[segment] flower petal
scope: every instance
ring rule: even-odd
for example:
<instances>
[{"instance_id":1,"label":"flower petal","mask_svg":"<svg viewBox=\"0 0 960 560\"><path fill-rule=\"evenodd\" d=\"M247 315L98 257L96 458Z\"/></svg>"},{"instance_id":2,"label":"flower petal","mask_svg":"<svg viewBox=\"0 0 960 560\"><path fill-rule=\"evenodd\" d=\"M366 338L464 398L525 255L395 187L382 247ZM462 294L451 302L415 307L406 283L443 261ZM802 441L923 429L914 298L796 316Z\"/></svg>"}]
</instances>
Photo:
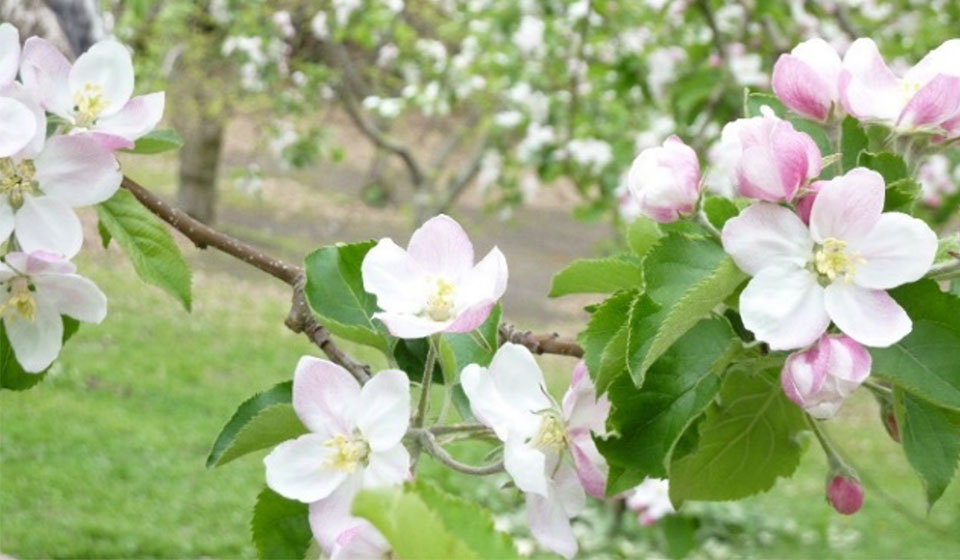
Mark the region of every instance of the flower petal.
<instances>
[{"instance_id":1,"label":"flower petal","mask_svg":"<svg viewBox=\"0 0 960 560\"><path fill-rule=\"evenodd\" d=\"M722 242L725 250L746 274L755 275L767 267L791 265L802 268L812 256L813 244L806 226L792 211L775 204L760 202L752 205L735 217L727 221L722 232Z\"/></svg>"},{"instance_id":2,"label":"flower petal","mask_svg":"<svg viewBox=\"0 0 960 560\"><path fill-rule=\"evenodd\" d=\"M928 272L934 261L938 245L936 234L932 230L925 222L902 213L892 212L882 214L873 229L863 238L849 248L857 252L865 262L857 266L854 281L860 287L875 289L887 289L918 280Z\"/></svg>"},{"instance_id":3,"label":"flower petal","mask_svg":"<svg viewBox=\"0 0 960 560\"><path fill-rule=\"evenodd\" d=\"M407 430L410 414L410 382L405 372L396 369L380 371L364 385L360 392L359 407L356 413L356 425L369 443L373 452L389 449L400 443Z\"/></svg>"},{"instance_id":4,"label":"flower petal","mask_svg":"<svg viewBox=\"0 0 960 560\"><path fill-rule=\"evenodd\" d=\"M308 519L314 537L319 543L324 552L329 555L335 547L338 538L343 532L367 522L351 515L353 499L361 487L362 477L357 475L349 478L327 497L310 504Z\"/></svg>"},{"instance_id":5,"label":"flower petal","mask_svg":"<svg viewBox=\"0 0 960 560\"><path fill-rule=\"evenodd\" d=\"M904 77L905 81L916 84L927 84L939 74L951 75L955 76L960 75L960 69L957 65L957 61L960 60L960 39L949 39L925 55L923 59L907 72Z\"/></svg>"},{"instance_id":6,"label":"flower petal","mask_svg":"<svg viewBox=\"0 0 960 560\"><path fill-rule=\"evenodd\" d=\"M489 373L498 392L512 409L529 414L552 408L552 403L548 396L542 372L533 355L525 346L508 343L500 347L494 356L488 369ZM514 430L521 429L525 426L515 425Z\"/></svg>"},{"instance_id":7,"label":"flower petal","mask_svg":"<svg viewBox=\"0 0 960 560\"><path fill-rule=\"evenodd\" d=\"M29 145L36 135L36 123L34 115L26 105L14 99L6 97L0 97L0 157L9 157L15 155Z\"/></svg>"},{"instance_id":8,"label":"flower petal","mask_svg":"<svg viewBox=\"0 0 960 560\"><path fill-rule=\"evenodd\" d=\"M36 297L35 317L31 322L19 316L13 319L5 317L4 322L6 333L17 361L26 372L33 373L39 373L48 368L57 357L62 347L63 325L61 317L52 304Z\"/></svg>"},{"instance_id":9,"label":"flower petal","mask_svg":"<svg viewBox=\"0 0 960 560\"><path fill-rule=\"evenodd\" d=\"M765 342L774 350L785 350L803 347L812 344L826 329L830 321L823 304L823 289L819 284L815 275L808 270L789 266L765 268L749 282L740 297L740 311L744 326L760 340Z\"/></svg>"},{"instance_id":10,"label":"flower petal","mask_svg":"<svg viewBox=\"0 0 960 560\"><path fill-rule=\"evenodd\" d=\"M930 127L938 127L956 116L960 110L960 76L950 76L941 74L930 81L911 98L899 116L897 123L897 127L908 129Z\"/></svg>"},{"instance_id":11,"label":"flower petal","mask_svg":"<svg viewBox=\"0 0 960 560\"><path fill-rule=\"evenodd\" d=\"M365 560L390 558L390 544L383 536L371 523L365 521L340 534L337 539L337 547L330 556L330 560Z\"/></svg>"},{"instance_id":12,"label":"flower petal","mask_svg":"<svg viewBox=\"0 0 960 560\"><path fill-rule=\"evenodd\" d=\"M107 104L99 116L104 117L115 114L122 109L130 99L134 88L134 72L130 53L121 43L106 39L97 43L77 58L69 74L69 87L72 94L78 93L88 84L95 84L101 87Z\"/></svg>"},{"instance_id":13,"label":"flower petal","mask_svg":"<svg viewBox=\"0 0 960 560\"><path fill-rule=\"evenodd\" d=\"M526 505L527 519L531 532L537 541L544 547L568 559L573 558L577 553L578 545L568 517L559 497L554 493L550 496L541 496L536 494L528 493L526 497L527 501Z\"/></svg>"},{"instance_id":14,"label":"flower petal","mask_svg":"<svg viewBox=\"0 0 960 560\"><path fill-rule=\"evenodd\" d=\"M4 243L9 237L14 230L15 224L15 213L7 198L0 196L0 244Z\"/></svg>"},{"instance_id":15,"label":"flower petal","mask_svg":"<svg viewBox=\"0 0 960 560\"><path fill-rule=\"evenodd\" d=\"M496 303L493 301L485 301L476 304L460 312L454 320L445 328L443 332L452 333L467 333L476 329L485 322Z\"/></svg>"},{"instance_id":16,"label":"flower petal","mask_svg":"<svg viewBox=\"0 0 960 560\"><path fill-rule=\"evenodd\" d=\"M825 182L819 190L810 212L810 233L815 242L822 242L829 238L855 243L869 233L877 223L884 206L885 188L883 177L875 171L864 168L855 168L844 175Z\"/></svg>"},{"instance_id":17,"label":"flower petal","mask_svg":"<svg viewBox=\"0 0 960 560\"><path fill-rule=\"evenodd\" d=\"M43 251L35 251L30 253L22 252L7 253L4 257L5 262L25 275L34 277L52 274L72 274L76 272L76 268L74 264L60 255Z\"/></svg>"},{"instance_id":18,"label":"flower petal","mask_svg":"<svg viewBox=\"0 0 960 560\"><path fill-rule=\"evenodd\" d=\"M328 455L332 452L331 448L325 445L326 436L315 433L310 433L282 443L264 458L267 485L277 493L289 499L310 503L323 499L331 495L347 478L347 473L329 467Z\"/></svg>"},{"instance_id":19,"label":"flower petal","mask_svg":"<svg viewBox=\"0 0 960 560\"><path fill-rule=\"evenodd\" d=\"M538 427L538 420L532 413L514 408L505 400L498 390L488 370L476 364L470 364L461 371L461 381L462 387L470 403L472 412L480 422L492 428L501 441L506 441L511 430L516 430L519 426L525 434L532 435Z\"/></svg>"},{"instance_id":20,"label":"flower petal","mask_svg":"<svg viewBox=\"0 0 960 560\"><path fill-rule=\"evenodd\" d=\"M822 121L826 120L832 106L831 89L821 76L805 62L790 54L783 54L777 61L774 67L772 77L772 88L778 99L791 110L802 115Z\"/></svg>"},{"instance_id":21,"label":"flower petal","mask_svg":"<svg viewBox=\"0 0 960 560\"><path fill-rule=\"evenodd\" d=\"M501 298L506 289L508 280L508 270L506 260L502 252L495 246L471 271L463 276L457 286L455 309L466 309L481 304L494 303Z\"/></svg>"},{"instance_id":22,"label":"flower petal","mask_svg":"<svg viewBox=\"0 0 960 560\"><path fill-rule=\"evenodd\" d=\"M135 140L150 132L156 127L163 115L165 102L165 95L163 91L135 97L129 101L116 113L98 120L95 129L102 132L118 136L130 140Z\"/></svg>"},{"instance_id":23,"label":"flower petal","mask_svg":"<svg viewBox=\"0 0 960 560\"><path fill-rule=\"evenodd\" d=\"M859 384L863 382L870 374L872 366L872 357L864 347L848 336L839 335L826 337L830 347L829 374L842 380Z\"/></svg>"},{"instance_id":24,"label":"flower petal","mask_svg":"<svg viewBox=\"0 0 960 560\"><path fill-rule=\"evenodd\" d=\"M71 64L59 50L49 42L39 37L30 37L24 44L21 56L20 76L23 84L35 95L44 109L63 117L70 117L73 102L71 98L69 86L69 76L71 69Z\"/></svg>"},{"instance_id":25,"label":"flower petal","mask_svg":"<svg viewBox=\"0 0 960 560\"><path fill-rule=\"evenodd\" d=\"M575 366L572 374L570 386L564 396L562 403L563 414L569 430L581 430L601 433L605 430L605 425L611 406L607 394L597 398L595 387L589 376L584 362L580 361Z\"/></svg>"},{"instance_id":26,"label":"flower petal","mask_svg":"<svg viewBox=\"0 0 960 560\"><path fill-rule=\"evenodd\" d=\"M105 317L107 312L107 300L105 295L91 280L75 274L50 274L32 277L32 281L36 287L37 299L41 298L51 303L59 313L84 322L100 323Z\"/></svg>"},{"instance_id":27,"label":"flower petal","mask_svg":"<svg viewBox=\"0 0 960 560\"><path fill-rule=\"evenodd\" d=\"M859 119L870 120L894 121L899 115L905 103L897 78L885 63L875 43L870 38L860 38L853 42L845 54L841 76L840 89L841 101L848 112Z\"/></svg>"},{"instance_id":28,"label":"flower petal","mask_svg":"<svg viewBox=\"0 0 960 560\"><path fill-rule=\"evenodd\" d=\"M548 492L548 481L545 473L546 463L546 457L543 452L528 445L523 436L514 432L509 434L504 446L504 467L520 491L546 496Z\"/></svg>"},{"instance_id":29,"label":"flower petal","mask_svg":"<svg viewBox=\"0 0 960 560\"><path fill-rule=\"evenodd\" d=\"M46 141L47 123L46 114L33 94L19 82L15 82L2 91L1 96L17 101L27 108L31 113L34 123L32 128L33 134L28 144L12 156L15 159L35 159L42 150ZM29 131L32 127L26 127L23 132ZM0 124L0 129L4 128L4 124Z\"/></svg>"},{"instance_id":30,"label":"flower petal","mask_svg":"<svg viewBox=\"0 0 960 560\"><path fill-rule=\"evenodd\" d=\"M425 307L429 293L423 270L410 256L407 251L396 245L392 240L384 238L366 254L361 266L361 272L365 291L375 295L379 308L389 313L417 314Z\"/></svg>"},{"instance_id":31,"label":"flower petal","mask_svg":"<svg viewBox=\"0 0 960 560\"><path fill-rule=\"evenodd\" d=\"M888 347L905 337L912 329L912 321L899 304L884 291L866 289L853 284L847 284L843 282L835 282L825 289L824 298L825 307L829 316L840 330L861 344L872 347Z\"/></svg>"},{"instance_id":32,"label":"flower petal","mask_svg":"<svg viewBox=\"0 0 960 560\"><path fill-rule=\"evenodd\" d=\"M441 214L427 221L414 232L408 245L408 253L425 271L455 282L473 267L474 253L471 241L459 223L448 216Z\"/></svg>"},{"instance_id":33,"label":"flower petal","mask_svg":"<svg viewBox=\"0 0 960 560\"><path fill-rule=\"evenodd\" d=\"M351 435L355 427L354 414L360 403L361 388L358 382L342 367L329 361L303 355L298 362L294 375L292 404L302 423L312 432L320 434L327 438L332 435Z\"/></svg>"},{"instance_id":34,"label":"flower petal","mask_svg":"<svg viewBox=\"0 0 960 560\"><path fill-rule=\"evenodd\" d=\"M78 253L83 243L83 233L81 223L72 209L65 204L48 196L35 197L26 195L22 206L16 213L16 237L21 247L25 252L44 251L56 253L69 259Z\"/></svg>"},{"instance_id":35,"label":"flower petal","mask_svg":"<svg viewBox=\"0 0 960 560\"><path fill-rule=\"evenodd\" d=\"M806 351L792 353L787 357L781 372L781 385L788 398L800 407L805 407L813 396L817 394L823 387L829 365L830 355L830 345L823 343L827 338L821 338L816 344Z\"/></svg>"},{"instance_id":36,"label":"flower petal","mask_svg":"<svg viewBox=\"0 0 960 560\"><path fill-rule=\"evenodd\" d=\"M121 184L123 176L114 154L92 139L83 135L54 136L47 143L43 151L35 160L36 178L41 190L48 195L73 207L91 205L107 200L115 194Z\"/></svg>"},{"instance_id":37,"label":"flower petal","mask_svg":"<svg viewBox=\"0 0 960 560\"><path fill-rule=\"evenodd\" d=\"M605 460L598 450L590 433L586 431L571 432L571 453L573 457L577 475L584 490L598 499L604 499L606 482L609 472L609 468Z\"/></svg>"},{"instance_id":38,"label":"flower petal","mask_svg":"<svg viewBox=\"0 0 960 560\"><path fill-rule=\"evenodd\" d=\"M453 321L438 322L426 317L406 313L384 312L377 312L373 317L383 322L392 336L405 339L414 339L423 338L444 331Z\"/></svg>"},{"instance_id":39,"label":"flower petal","mask_svg":"<svg viewBox=\"0 0 960 560\"><path fill-rule=\"evenodd\" d=\"M410 456L407 450L402 444L398 443L393 447L385 450L372 452L369 459L369 465L364 469L363 488L373 488L397 485L410 478Z\"/></svg>"},{"instance_id":40,"label":"flower petal","mask_svg":"<svg viewBox=\"0 0 960 560\"><path fill-rule=\"evenodd\" d=\"M0 25L0 90L14 81L16 77L20 63L20 52L21 54L18 29L11 24L6 22Z\"/></svg>"}]
</instances>

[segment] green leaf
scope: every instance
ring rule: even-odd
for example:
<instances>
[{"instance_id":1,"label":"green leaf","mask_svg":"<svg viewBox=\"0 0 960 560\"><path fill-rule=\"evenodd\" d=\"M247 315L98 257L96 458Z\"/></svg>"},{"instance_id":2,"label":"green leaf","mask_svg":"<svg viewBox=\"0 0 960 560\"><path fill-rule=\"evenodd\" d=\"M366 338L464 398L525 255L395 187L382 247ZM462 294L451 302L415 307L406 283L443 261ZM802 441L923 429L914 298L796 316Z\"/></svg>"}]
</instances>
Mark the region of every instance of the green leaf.
<instances>
[{"instance_id":1,"label":"green leaf","mask_svg":"<svg viewBox=\"0 0 960 560\"><path fill-rule=\"evenodd\" d=\"M747 118L757 117L762 115L761 109L765 106L770 107L776 115L782 118L786 115L787 111L786 107L771 93L750 92L749 89L745 89L744 104L744 116Z\"/></svg>"},{"instance_id":2,"label":"green leaf","mask_svg":"<svg viewBox=\"0 0 960 560\"><path fill-rule=\"evenodd\" d=\"M221 430L208 455L206 464L208 468L222 465L248 453L276 445L289 439L293 439L307 432L292 408L292 380L275 385L269 389L252 397L240 405L234 414Z\"/></svg>"},{"instance_id":3,"label":"green leaf","mask_svg":"<svg viewBox=\"0 0 960 560\"><path fill-rule=\"evenodd\" d=\"M834 148L830 138L824 128L819 123L800 117L788 117L787 119L798 132L802 132L808 135L814 142L817 146L823 157L826 158L834 153ZM829 164L825 162L824 168L821 171L819 178L823 180L833 178L837 173L838 167L836 163Z\"/></svg>"},{"instance_id":4,"label":"green leaf","mask_svg":"<svg viewBox=\"0 0 960 560\"><path fill-rule=\"evenodd\" d=\"M655 246L663 234L658 224L653 220L643 216L640 216L627 227L627 243L631 250L636 256L641 257L645 256L649 250Z\"/></svg>"},{"instance_id":5,"label":"green leaf","mask_svg":"<svg viewBox=\"0 0 960 560\"><path fill-rule=\"evenodd\" d=\"M887 348L871 348L874 376L887 379L938 406L960 410L960 297L941 291L936 283L929 279L896 288L890 293L904 309L913 322L912 332L898 342Z\"/></svg>"},{"instance_id":6,"label":"green leaf","mask_svg":"<svg viewBox=\"0 0 960 560\"><path fill-rule=\"evenodd\" d=\"M884 205L884 212L898 212L911 213L916 202L920 199L922 190L920 183L911 178L905 178L891 182L886 185Z\"/></svg>"},{"instance_id":7,"label":"green leaf","mask_svg":"<svg viewBox=\"0 0 960 560\"><path fill-rule=\"evenodd\" d=\"M613 382L608 391L612 407L606 428L616 435L597 441L597 446L611 467L615 465L624 468L625 480L641 480L646 477L666 478L673 448L681 435L696 418L701 415L720 389L720 375L739 346L733 341L734 333L728 322L719 316L702 321L677 341L649 370L642 388L638 390L629 377L622 376ZM613 495L627 489L611 480L612 485L607 488L608 494Z\"/></svg>"},{"instance_id":8,"label":"green leaf","mask_svg":"<svg viewBox=\"0 0 960 560\"><path fill-rule=\"evenodd\" d=\"M373 240L358 243L333 245L320 248L309 254L305 259L306 281L305 292L308 302L322 324L334 334L355 342L371 346L387 352L388 344L385 329L373 320L373 315L378 309L375 296L366 292L363 287L361 265L366 253L377 243Z\"/></svg>"},{"instance_id":9,"label":"green leaf","mask_svg":"<svg viewBox=\"0 0 960 560\"><path fill-rule=\"evenodd\" d=\"M727 221L740 213L740 209L731 201L725 198L709 196L703 201L703 209L709 222L720 231Z\"/></svg>"},{"instance_id":10,"label":"green leaf","mask_svg":"<svg viewBox=\"0 0 960 560\"><path fill-rule=\"evenodd\" d=\"M399 560L456 558L465 560L474 559L480 560L482 556L470 548L443 520L442 513L433 509L412 488L385 488L361 491L355 498L353 504L353 514L369 521L383 534Z\"/></svg>"},{"instance_id":11,"label":"green leaf","mask_svg":"<svg viewBox=\"0 0 960 560\"><path fill-rule=\"evenodd\" d=\"M551 283L549 297L558 297L570 294L591 293L599 293L606 294L615 292L622 289L630 289L638 287L642 284L643 274L641 266L635 261L628 258L617 257L594 259L582 259L574 261L554 276Z\"/></svg>"},{"instance_id":12,"label":"green leaf","mask_svg":"<svg viewBox=\"0 0 960 560\"><path fill-rule=\"evenodd\" d=\"M128 150L122 152L138 154L155 154L179 149L183 144L183 140L176 131L169 129L165 130L156 130L151 132L136 140L134 147Z\"/></svg>"},{"instance_id":13,"label":"green leaf","mask_svg":"<svg viewBox=\"0 0 960 560\"><path fill-rule=\"evenodd\" d=\"M499 346L499 330L502 313L502 306L498 303L493 309L485 322L472 332L456 334L446 333L442 334L440 338L439 350L440 364L443 371L445 382L454 383L458 379L459 373L467 365L475 363L485 367L489 365L496 350Z\"/></svg>"},{"instance_id":14,"label":"green leaf","mask_svg":"<svg viewBox=\"0 0 960 560\"><path fill-rule=\"evenodd\" d=\"M960 454L960 412L939 408L898 388L895 391L895 408L904 452L908 460L924 482L929 508L941 497L955 474Z\"/></svg>"},{"instance_id":15,"label":"green leaf","mask_svg":"<svg viewBox=\"0 0 960 560\"><path fill-rule=\"evenodd\" d=\"M625 349L626 327L632 304L638 294L637 290L626 290L615 294L597 306L592 315L585 330L578 334L578 341L584 349L584 359L589 372L597 387L598 392L603 392L616 375L619 375L625 366ZM604 354L615 337L621 338L619 356L608 360L615 365L615 373L611 376L601 374L601 363L606 360Z\"/></svg>"},{"instance_id":16,"label":"green leaf","mask_svg":"<svg viewBox=\"0 0 960 560\"><path fill-rule=\"evenodd\" d=\"M858 120L851 116L846 116L842 122L841 135L841 166L844 173L858 166L860 154L869 148L869 140L866 134L860 126Z\"/></svg>"},{"instance_id":17,"label":"green leaf","mask_svg":"<svg viewBox=\"0 0 960 560\"><path fill-rule=\"evenodd\" d=\"M108 248L112 238L111 234L102 221L98 220L97 225L98 232L101 238L101 244L104 249Z\"/></svg>"},{"instance_id":18,"label":"green leaf","mask_svg":"<svg viewBox=\"0 0 960 560\"><path fill-rule=\"evenodd\" d=\"M308 519L308 504L287 499L265 487L258 495L251 524L252 539L257 549L258 558L266 560L302 560L310 547L313 538Z\"/></svg>"},{"instance_id":19,"label":"green leaf","mask_svg":"<svg viewBox=\"0 0 960 560\"><path fill-rule=\"evenodd\" d=\"M709 407L699 429L699 444L696 451L673 462L670 471L670 498L678 506L687 500L719 501L739 499L771 489L777 478L791 475L798 466L803 447L800 436L806 425L802 411L784 395L777 378L778 371L772 370L758 375L738 371L728 373L721 389L719 401Z\"/></svg>"},{"instance_id":20,"label":"green leaf","mask_svg":"<svg viewBox=\"0 0 960 560\"><path fill-rule=\"evenodd\" d=\"M415 490L424 503L433 511L439 513L445 526L481 558L510 559L519 557L509 535L495 531L492 516L478 504L444 492L434 485L421 479L414 486Z\"/></svg>"},{"instance_id":21,"label":"green leaf","mask_svg":"<svg viewBox=\"0 0 960 560\"><path fill-rule=\"evenodd\" d=\"M121 188L112 198L96 206L96 210L100 223L129 257L138 275L146 282L159 287L180 301L187 310L191 310L191 276L189 268L172 236L164 223L143 207L129 191Z\"/></svg>"},{"instance_id":22,"label":"green leaf","mask_svg":"<svg viewBox=\"0 0 960 560\"><path fill-rule=\"evenodd\" d=\"M667 515L659 523L666 545L667 556L672 559L680 559L684 558L697 547L696 534L698 523L696 518L679 515Z\"/></svg>"},{"instance_id":23,"label":"green leaf","mask_svg":"<svg viewBox=\"0 0 960 560\"><path fill-rule=\"evenodd\" d=\"M857 166L866 167L876 171L882 175L886 183L888 184L898 180L911 177L908 168L904 159L900 156L890 152L873 153L873 152L860 152L857 162Z\"/></svg>"},{"instance_id":24,"label":"green leaf","mask_svg":"<svg viewBox=\"0 0 960 560\"><path fill-rule=\"evenodd\" d=\"M34 373L26 372L17 361L10 343L5 332L4 322L0 319L0 389L20 391L32 388L45 378L49 368L41 372ZM61 316L63 324L63 345L79 330L79 321L67 316Z\"/></svg>"}]
</instances>

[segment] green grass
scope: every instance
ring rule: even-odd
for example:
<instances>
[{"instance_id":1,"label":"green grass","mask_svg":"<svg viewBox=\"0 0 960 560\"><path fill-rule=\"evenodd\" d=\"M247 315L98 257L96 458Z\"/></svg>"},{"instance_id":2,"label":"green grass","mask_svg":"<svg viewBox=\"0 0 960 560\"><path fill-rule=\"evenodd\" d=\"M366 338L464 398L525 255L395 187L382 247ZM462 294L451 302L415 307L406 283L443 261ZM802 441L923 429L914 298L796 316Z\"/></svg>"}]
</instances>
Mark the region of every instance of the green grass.
<instances>
[{"instance_id":1,"label":"green grass","mask_svg":"<svg viewBox=\"0 0 960 560\"><path fill-rule=\"evenodd\" d=\"M110 297L110 315L101 326L83 326L46 380L32 391L0 394L0 551L18 558L137 557L252 557L248 531L250 509L263 483L262 454L245 458L213 471L203 468L208 447L237 404L256 391L289 378L298 356L317 351L283 326L289 298L283 286L269 279L242 280L206 265L195 277L195 310L190 316L162 293L139 282L119 254L89 250L78 264ZM864 473L898 504L883 498L868 483L866 504L858 516L840 517L822 499L825 463L821 451L812 444L797 475L767 494L734 505L692 506L710 520L722 519L725 529L700 548L703 557L841 558L960 558L960 485L954 484L926 519L920 484L877 420L875 406L864 393L829 428ZM605 550L626 550L638 555L656 547L657 529L641 529L628 518L625 538L607 539L595 529L592 540ZM508 510L522 502L517 493L449 474L442 482ZM569 361L550 359L551 386L568 373ZM514 531L524 535L522 513L497 514L514 520ZM901 504L921 520L909 519L897 509ZM584 532L596 514L579 525Z\"/></svg>"}]
</instances>

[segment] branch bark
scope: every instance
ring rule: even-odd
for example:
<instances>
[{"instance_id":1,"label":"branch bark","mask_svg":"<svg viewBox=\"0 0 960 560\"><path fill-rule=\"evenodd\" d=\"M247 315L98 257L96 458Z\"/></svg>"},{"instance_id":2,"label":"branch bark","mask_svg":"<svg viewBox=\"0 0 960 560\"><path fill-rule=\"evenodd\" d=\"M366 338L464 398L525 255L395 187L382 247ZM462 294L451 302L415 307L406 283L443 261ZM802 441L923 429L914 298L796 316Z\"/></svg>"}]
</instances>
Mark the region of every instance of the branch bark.
<instances>
[{"instance_id":1,"label":"branch bark","mask_svg":"<svg viewBox=\"0 0 960 560\"><path fill-rule=\"evenodd\" d=\"M502 342L510 342L523 345L535 354L553 354L579 358L583 358L584 350L576 341L560 337L558 333L544 334L535 334L529 331L518 331L513 325L503 324L500 328L500 335Z\"/></svg>"}]
</instances>

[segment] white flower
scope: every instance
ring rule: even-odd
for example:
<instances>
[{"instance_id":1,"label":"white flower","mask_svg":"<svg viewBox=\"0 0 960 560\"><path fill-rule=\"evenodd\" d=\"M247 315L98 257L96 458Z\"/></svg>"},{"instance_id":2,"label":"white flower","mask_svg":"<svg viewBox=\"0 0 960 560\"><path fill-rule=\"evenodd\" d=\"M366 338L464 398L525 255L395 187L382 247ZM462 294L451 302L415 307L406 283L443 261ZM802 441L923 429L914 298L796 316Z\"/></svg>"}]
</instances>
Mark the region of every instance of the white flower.
<instances>
[{"instance_id":1,"label":"white flower","mask_svg":"<svg viewBox=\"0 0 960 560\"><path fill-rule=\"evenodd\" d=\"M647 477L642 483L631 490L626 499L626 503L629 508L638 514L642 525L648 526L665 516L675 512L669 497L669 480Z\"/></svg>"},{"instance_id":2,"label":"white flower","mask_svg":"<svg viewBox=\"0 0 960 560\"><path fill-rule=\"evenodd\" d=\"M525 55L542 56L544 52L545 48L544 38L545 24L543 20L535 16L525 15L521 20L519 27L514 33L512 37L514 45Z\"/></svg>"}]
</instances>

